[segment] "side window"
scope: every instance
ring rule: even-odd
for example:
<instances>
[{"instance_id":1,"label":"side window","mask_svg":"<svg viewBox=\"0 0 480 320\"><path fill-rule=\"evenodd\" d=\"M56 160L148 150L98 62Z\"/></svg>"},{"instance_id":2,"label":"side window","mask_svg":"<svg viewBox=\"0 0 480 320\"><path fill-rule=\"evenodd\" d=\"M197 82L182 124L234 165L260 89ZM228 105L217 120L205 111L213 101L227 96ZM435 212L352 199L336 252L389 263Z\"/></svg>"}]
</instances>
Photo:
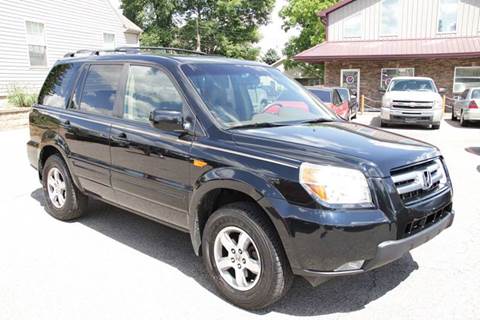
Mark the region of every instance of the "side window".
<instances>
[{"instance_id":1,"label":"side window","mask_svg":"<svg viewBox=\"0 0 480 320\"><path fill-rule=\"evenodd\" d=\"M333 96L333 104L338 106L338 105L342 104L342 102L337 91L335 90L332 92Z\"/></svg>"},{"instance_id":2,"label":"side window","mask_svg":"<svg viewBox=\"0 0 480 320\"><path fill-rule=\"evenodd\" d=\"M80 104L80 109L84 111L94 113L106 115L111 115L113 110L117 94L118 84L123 66L121 65L91 65L88 71L85 81Z\"/></svg>"},{"instance_id":3,"label":"side window","mask_svg":"<svg viewBox=\"0 0 480 320\"><path fill-rule=\"evenodd\" d=\"M468 96L469 93L469 89L466 90L462 93L461 98L462 100L466 100Z\"/></svg>"},{"instance_id":4,"label":"side window","mask_svg":"<svg viewBox=\"0 0 480 320\"><path fill-rule=\"evenodd\" d=\"M65 108L66 101L69 97L69 92L71 88L71 85L77 73L78 67L72 64L61 64L56 66L51 70L44 83L40 92L38 100L39 104L60 108Z\"/></svg>"},{"instance_id":5,"label":"side window","mask_svg":"<svg viewBox=\"0 0 480 320\"><path fill-rule=\"evenodd\" d=\"M158 109L168 111L183 111L183 101L178 91L168 76L162 71L156 68L147 66L138 66L132 65L130 68L126 88L126 94L124 102L124 112L123 117L126 119L144 122L148 122L151 111Z\"/></svg>"}]
</instances>

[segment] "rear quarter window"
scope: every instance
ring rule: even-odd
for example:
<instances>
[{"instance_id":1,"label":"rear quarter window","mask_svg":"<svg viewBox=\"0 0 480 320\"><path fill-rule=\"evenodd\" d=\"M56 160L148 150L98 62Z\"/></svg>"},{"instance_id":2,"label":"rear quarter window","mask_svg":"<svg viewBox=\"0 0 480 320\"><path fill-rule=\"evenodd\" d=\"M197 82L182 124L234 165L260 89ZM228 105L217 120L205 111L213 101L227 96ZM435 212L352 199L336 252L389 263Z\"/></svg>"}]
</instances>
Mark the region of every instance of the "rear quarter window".
<instances>
[{"instance_id":1,"label":"rear quarter window","mask_svg":"<svg viewBox=\"0 0 480 320\"><path fill-rule=\"evenodd\" d=\"M74 80L78 69L78 65L70 64L60 64L52 68L45 81L40 92L38 100L38 104L59 108L65 108L66 103L69 98L73 80Z\"/></svg>"},{"instance_id":2,"label":"rear quarter window","mask_svg":"<svg viewBox=\"0 0 480 320\"><path fill-rule=\"evenodd\" d=\"M331 103L332 101L332 92L327 90L312 90L311 92L317 97L321 100L326 103Z\"/></svg>"}]
</instances>

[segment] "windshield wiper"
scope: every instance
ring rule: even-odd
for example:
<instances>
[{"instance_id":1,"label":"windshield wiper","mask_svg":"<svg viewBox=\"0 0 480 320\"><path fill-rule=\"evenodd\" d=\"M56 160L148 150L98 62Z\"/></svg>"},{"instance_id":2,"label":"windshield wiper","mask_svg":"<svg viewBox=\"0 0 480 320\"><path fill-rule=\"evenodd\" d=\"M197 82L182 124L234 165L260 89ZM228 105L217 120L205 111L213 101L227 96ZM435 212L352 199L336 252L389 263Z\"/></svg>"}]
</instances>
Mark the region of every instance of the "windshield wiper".
<instances>
[{"instance_id":1,"label":"windshield wiper","mask_svg":"<svg viewBox=\"0 0 480 320\"><path fill-rule=\"evenodd\" d=\"M237 129L244 129L261 128L278 127L282 126L286 126L288 124L274 123L265 122L263 123L254 123L239 125L228 128L228 130Z\"/></svg>"}]
</instances>

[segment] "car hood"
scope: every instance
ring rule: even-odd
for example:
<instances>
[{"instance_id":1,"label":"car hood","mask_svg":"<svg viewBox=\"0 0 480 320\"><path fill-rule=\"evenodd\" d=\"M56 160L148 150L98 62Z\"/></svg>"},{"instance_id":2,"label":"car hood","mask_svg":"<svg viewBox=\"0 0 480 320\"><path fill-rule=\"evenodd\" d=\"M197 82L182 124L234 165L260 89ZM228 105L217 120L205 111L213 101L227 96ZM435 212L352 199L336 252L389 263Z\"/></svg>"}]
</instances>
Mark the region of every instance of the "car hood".
<instances>
[{"instance_id":1,"label":"car hood","mask_svg":"<svg viewBox=\"0 0 480 320\"><path fill-rule=\"evenodd\" d=\"M435 147L424 142L360 124L339 121L317 124L308 124L266 128L239 130L232 135L236 144L263 154L265 156L281 159L289 159L298 163L306 161L314 163L326 163L361 168L369 177L388 177L392 169L435 157L440 155L439 150Z\"/></svg>"},{"instance_id":2,"label":"car hood","mask_svg":"<svg viewBox=\"0 0 480 320\"><path fill-rule=\"evenodd\" d=\"M430 102L441 99L441 97L438 93L434 92L422 91L390 91L385 94L385 97L391 98L393 100L418 101L419 102Z\"/></svg>"}]
</instances>

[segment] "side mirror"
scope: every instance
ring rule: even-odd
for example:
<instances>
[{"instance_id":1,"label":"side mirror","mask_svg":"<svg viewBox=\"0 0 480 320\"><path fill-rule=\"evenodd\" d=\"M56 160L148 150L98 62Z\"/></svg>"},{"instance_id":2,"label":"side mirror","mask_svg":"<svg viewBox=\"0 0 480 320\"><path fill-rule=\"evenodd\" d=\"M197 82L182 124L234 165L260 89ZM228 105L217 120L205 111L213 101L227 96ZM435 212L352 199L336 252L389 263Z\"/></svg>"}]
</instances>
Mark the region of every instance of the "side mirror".
<instances>
[{"instance_id":1,"label":"side mirror","mask_svg":"<svg viewBox=\"0 0 480 320\"><path fill-rule=\"evenodd\" d=\"M149 120L155 128L167 131L184 132L185 130L183 124L183 117L182 112L178 111L154 110L150 114Z\"/></svg>"},{"instance_id":2,"label":"side mirror","mask_svg":"<svg viewBox=\"0 0 480 320\"><path fill-rule=\"evenodd\" d=\"M381 93L385 93L386 91L386 89L381 87L379 89L380 94Z\"/></svg>"},{"instance_id":3,"label":"side mirror","mask_svg":"<svg viewBox=\"0 0 480 320\"><path fill-rule=\"evenodd\" d=\"M439 88L438 92L440 93L438 94L445 94L447 92L446 88Z\"/></svg>"}]
</instances>

